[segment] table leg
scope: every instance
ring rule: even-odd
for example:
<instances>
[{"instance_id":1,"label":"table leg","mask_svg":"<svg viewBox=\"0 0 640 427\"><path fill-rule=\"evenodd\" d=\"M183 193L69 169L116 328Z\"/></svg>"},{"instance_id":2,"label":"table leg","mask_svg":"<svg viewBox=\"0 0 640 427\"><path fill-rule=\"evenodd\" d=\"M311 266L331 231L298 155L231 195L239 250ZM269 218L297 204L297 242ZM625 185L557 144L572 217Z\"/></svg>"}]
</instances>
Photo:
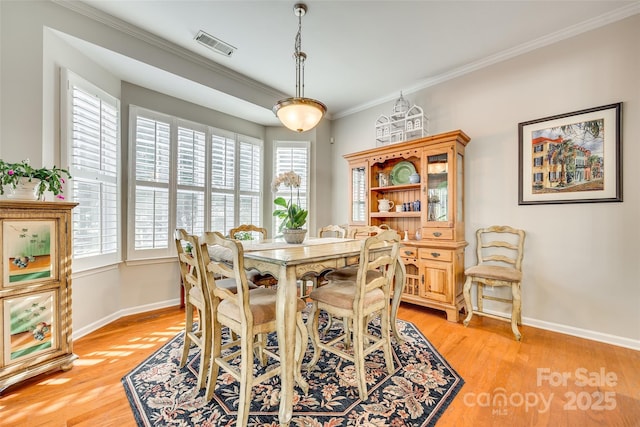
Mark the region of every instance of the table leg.
<instances>
[{"instance_id":1,"label":"table leg","mask_svg":"<svg viewBox=\"0 0 640 427\"><path fill-rule=\"evenodd\" d=\"M396 268L394 290L391 307L391 327L394 335L398 343L402 343L404 340L400 335L397 329L397 313L401 299L403 289L405 282L406 270L403 262L399 258Z\"/></svg>"},{"instance_id":2,"label":"table leg","mask_svg":"<svg viewBox=\"0 0 640 427\"><path fill-rule=\"evenodd\" d=\"M279 413L279 422L281 426L288 426L292 417L292 406L294 389L295 351L296 328L297 296L297 289L295 267L281 266L278 280L276 316L277 329L281 371L280 373L282 390L281 391Z\"/></svg>"}]
</instances>

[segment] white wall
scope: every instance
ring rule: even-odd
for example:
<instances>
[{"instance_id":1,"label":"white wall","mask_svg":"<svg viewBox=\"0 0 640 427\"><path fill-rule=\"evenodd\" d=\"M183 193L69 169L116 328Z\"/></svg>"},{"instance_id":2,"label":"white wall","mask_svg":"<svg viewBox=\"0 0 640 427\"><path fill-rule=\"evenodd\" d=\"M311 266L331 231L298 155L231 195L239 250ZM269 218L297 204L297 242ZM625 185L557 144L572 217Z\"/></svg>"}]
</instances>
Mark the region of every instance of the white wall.
<instances>
[{"instance_id":1,"label":"white wall","mask_svg":"<svg viewBox=\"0 0 640 427\"><path fill-rule=\"evenodd\" d=\"M466 251L466 266L475 264L474 229L494 224L508 224L526 230L523 289L523 309L524 323L633 347L640 348L640 228L640 169L636 165L640 152L638 141L640 136L640 14L624 20L420 91L405 95L411 102L423 107L430 120L430 134L462 128L471 138L466 153L466 235L470 245ZM606 203L518 206L518 122L610 104L623 101L623 167L624 203ZM342 156L348 153L374 147L374 124L379 114L390 114L393 102L333 122L334 149L333 218L336 223L347 222L347 165Z\"/></svg>"}]
</instances>

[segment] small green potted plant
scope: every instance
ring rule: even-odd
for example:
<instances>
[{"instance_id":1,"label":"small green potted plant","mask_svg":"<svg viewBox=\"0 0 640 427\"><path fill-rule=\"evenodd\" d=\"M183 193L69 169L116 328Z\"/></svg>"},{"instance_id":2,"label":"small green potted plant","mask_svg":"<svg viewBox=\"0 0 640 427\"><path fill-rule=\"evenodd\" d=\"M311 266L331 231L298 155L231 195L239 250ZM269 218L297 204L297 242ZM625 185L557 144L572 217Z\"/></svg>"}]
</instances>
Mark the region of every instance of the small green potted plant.
<instances>
[{"instance_id":1,"label":"small green potted plant","mask_svg":"<svg viewBox=\"0 0 640 427\"><path fill-rule=\"evenodd\" d=\"M48 191L59 199L65 199L62 195L65 177L70 180L71 176L67 170L53 166L53 168L35 168L30 165L29 159L14 163L8 163L0 158L0 195L5 195L5 186L11 190L13 198L16 198L14 193L18 187L25 185L31 185L29 192L33 192L33 198L40 200L45 192Z\"/></svg>"},{"instance_id":2,"label":"small green potted plant","mask_svg":"<svg viewBox=\"0 0 640 427\"><path fill-rule=\"evenodd\" d=\"M302 228L306 223L308 211L300 206L300 199L299 190L301 182L301 176L292 171L278 175L272 183L272 191L276 193L281 184L290 188L290 197L288 201L283 197L278 197L274 200L274 204L279 207L273 211L273 216L282 219L279 229L287 243L302 243L305 237L307 230ZM293 189L295 188L297 192L297 203L293 203Z\"/></svg>"}]
</instances>

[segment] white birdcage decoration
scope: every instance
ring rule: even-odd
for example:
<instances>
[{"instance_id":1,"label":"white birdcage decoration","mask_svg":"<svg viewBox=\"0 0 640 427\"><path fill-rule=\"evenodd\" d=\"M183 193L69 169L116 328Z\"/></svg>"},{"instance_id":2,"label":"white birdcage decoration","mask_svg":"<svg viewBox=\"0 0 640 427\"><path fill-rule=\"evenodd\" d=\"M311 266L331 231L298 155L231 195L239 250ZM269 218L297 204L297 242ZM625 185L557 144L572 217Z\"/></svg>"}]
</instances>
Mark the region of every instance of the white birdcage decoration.
<instances>
[{"instance_id":1,"label":"white birdcage decoration","mask_svg":"<svg viewBox=\"0 0 640 427\"><path fill-rule=\"evenodd\" d=\"M379 146L419 138L428 135L428 121L424 114L423 109L415 105L411 106L409 102L404 97L401 92L399 97L395 102L391 116L382 115L378 117L375 127L375 131L376 145Z\"/></svg>"}]
</instances>

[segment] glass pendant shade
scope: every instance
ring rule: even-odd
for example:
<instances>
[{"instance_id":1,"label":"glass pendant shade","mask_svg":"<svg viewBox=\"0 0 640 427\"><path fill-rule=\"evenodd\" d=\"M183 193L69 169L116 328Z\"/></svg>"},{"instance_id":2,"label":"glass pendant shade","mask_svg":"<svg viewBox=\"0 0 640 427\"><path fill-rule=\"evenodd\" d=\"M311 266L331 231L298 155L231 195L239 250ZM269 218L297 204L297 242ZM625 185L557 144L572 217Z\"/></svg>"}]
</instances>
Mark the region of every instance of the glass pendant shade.
<instances>
[{"instance_id":1,"label":"glass pendant shade","mask_svg":"<svg viewBox=\"0 0 640 427\"><path fill-rule=\"evenodd\" d=\"M291 130L298 132L304 132L316 127L328 109L323 103L314 99L304 97L304 66L307 56L301 49L301 17L305 15L307 11L306 5L302 3L298 3L294 5L294 12L298 19L298 30L295 41L294 57L296 62L296 91L295 96L281 100L274 105L273 111L284 126Z\"/></svg>"},{"instance_id":2,"label":"glass pendant shade","mask_svg":"<svg viewBox=\"0 0 640 427\"><path fill-rule=\"evenodd\" d=\"M304 132L313 128L318 124L326 112L326 106L322 103L316 100L308 98L295 97L286 99L279 101L272 109L284 126L291 130L298 132Z\"/></svg>"}]
</instances>

